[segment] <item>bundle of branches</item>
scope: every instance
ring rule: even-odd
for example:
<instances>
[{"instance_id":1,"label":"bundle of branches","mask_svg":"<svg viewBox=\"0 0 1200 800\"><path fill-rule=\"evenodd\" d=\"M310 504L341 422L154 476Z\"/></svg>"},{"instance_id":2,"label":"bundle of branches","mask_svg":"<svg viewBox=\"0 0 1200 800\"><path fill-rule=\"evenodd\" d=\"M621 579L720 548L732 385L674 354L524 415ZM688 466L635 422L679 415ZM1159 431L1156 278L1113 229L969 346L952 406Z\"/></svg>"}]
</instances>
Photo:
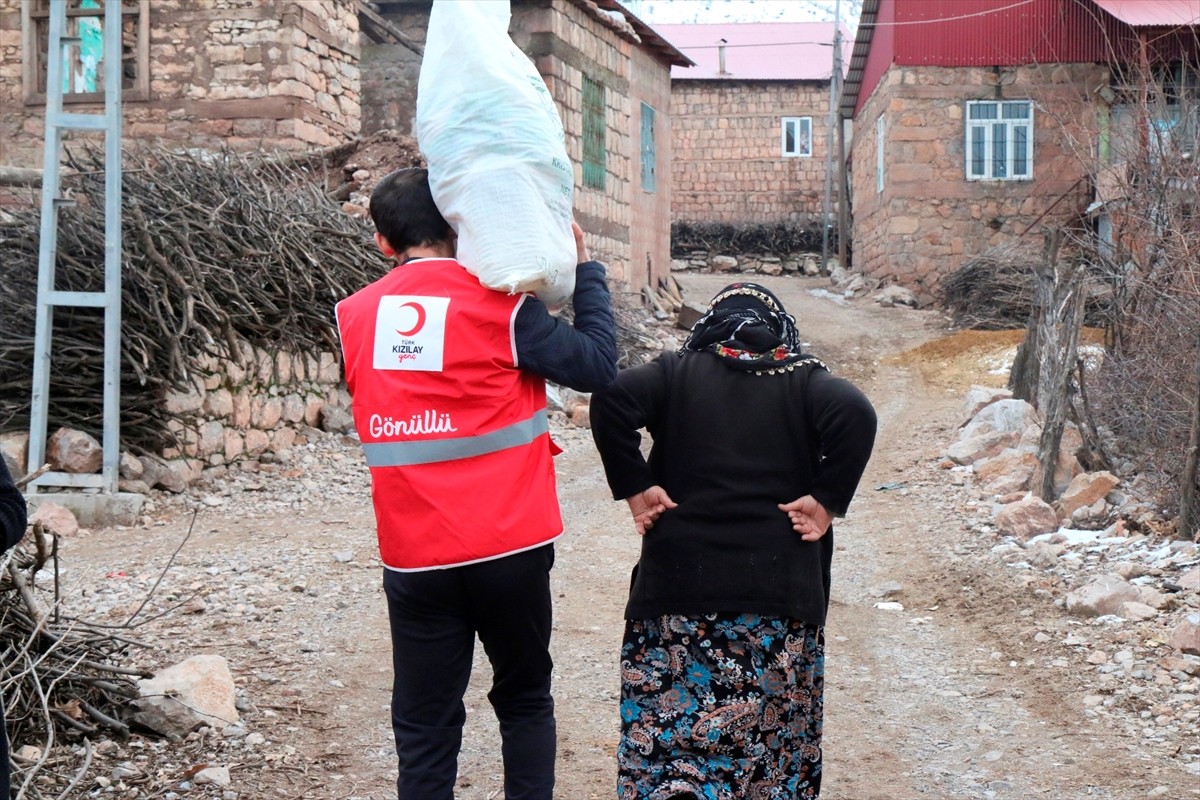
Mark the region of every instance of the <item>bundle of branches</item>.
<instances>
[{"instance_id":1,"label":"bundle of branches","mask_svg":"<svg viewBox=\"0 0 1200 800\"><path fill-rule=\"evenodd\" d=\"M941 303L950 312L955 326L985 330L1004 330L1025 327L1035 303L1035 263L1044 256L1035 245L1018 242L994 247L966 262L940 283ZM1108 305L1107 294L1098 282L1093 280L1088 283L1089 292L1084 311L1085 325L1101 325Z\"/></svg>"},{"instance_id":2,"label":"bundle of branches","mask_svg":"<svg viewBox=\"0 0 1200 800\"><path fill-rule=\"evenodd\" d=\"M202 153L147 147L126 154L122 193L123 219L121 361L123 446L155 451L175 443L161 399L168 388L185 389L198 366L214 357L245 363L244 342L272 353L313 354L319 351L338 352L333 304L383 273L384 265L364 221L341 213L327 193L322 164L260 154ZM7 321L6 337L0 343L0 429L26 426L29 419L38 255L39 213L19 210L0 229L0 317ZM103 319L98 309L60 309L55 313L54 350L51 361L50 422L96 433L100 427L103 368ZM67 155L73 175L64 181L64 192L76 201L60 215L55 289L96 292L103 287L103 162L100 150L86 146Z\"/></svg>"},{"instance_id":3,"label":"bundle of branches","mask_svg":"<svg viewBox=\"0 0 1200 800\"><path fill-rule=\"evenodd\" d=\"M694 251L701 250L719 254L734 254L757 253L785 256L801 253L821 252L822 246L822 232L819 222L805 225L782 223L760 224L743 224L676 221L671 225L671 251L673 257L682 258ZM836 231L831 231L830 245L836 252L837 244Z\"/></svg>"},{"instance_id":4,"label":"bundle of branches","mask_svg":"<svg viewBox=\"0 0 1200 800\"><path fill-rule=\"evenodd\" d=\"M39 522L23 543L6 554L0 565L0 696L4 697L9 736L13 743L37 743L35 759L20 759L12 783L21 798L68 797L88 772L91 758L91 741L100 735L128 736L130 728L119 718L129 701L139 696L135 680L152 674L125 664L128 651L137 642L85 623L60 616L57 594L58 568L56 541L43 532ZM34 582L41 569L53 562L53 586L41 587ZM82 756L60 746L71 743L83 743Z\"/></svg>"}]
</instances>

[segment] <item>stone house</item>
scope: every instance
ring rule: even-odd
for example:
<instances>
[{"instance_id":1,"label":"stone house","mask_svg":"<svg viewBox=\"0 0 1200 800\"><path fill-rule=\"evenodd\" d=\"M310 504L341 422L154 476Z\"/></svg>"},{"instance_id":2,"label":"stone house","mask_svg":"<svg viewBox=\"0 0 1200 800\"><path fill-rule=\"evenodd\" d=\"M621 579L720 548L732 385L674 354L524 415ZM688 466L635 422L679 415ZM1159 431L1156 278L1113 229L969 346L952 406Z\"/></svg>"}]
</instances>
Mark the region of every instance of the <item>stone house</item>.
<instances>
[{"instance_id":1,"label":"stone house","mask_svg":"<svg viewBox=\"0 0 1200 800\"><path fill-rule=\"evenodd\" d=\"M298 149L329 146L388 127L410 133L421 47L432 0L271 0L125 0L124 135L130 139L159 139L199 147ZM692 62L614 0L513 0L511 34L544 76L563 117L569 156L577 166L575 207L593 253L608 262L615 280L647 285L669 273L670 201L670 68ZM0 0L0 166L39 167L42 162L48 0ZM72 52L65 103L78 112L101 113L103 78L97 75L98 35L90 44L88 32L98 32L103 11L98 0L70 0L69 31L81 34L82 44Z\"/></svg>"},{"instance_id":2,"label":"stone house","mask_svg":"<svg viewBox=\"0 0 1200 800\"><path fill-rule=\"evenodd\" d=\"M131 0L125 0L123 13L125 50L123 96L125 137L176 141L193 147L300 148L331 145L357 135L360 129L359 23L356 0ZM42 161L49 0L0 0L0 166L41 167ZM98 34L104 13L98 0L69 0L68 32L80 34L81 44L70 51L69 81L63 101L70 112L103 113L103 80L96 62L103 56Z\"/></svg>"},{"instance_id":3,"label":"stone house","mask_svg":"<svg viewBox=\"0 0 1200 800\"><path fill-rule=\"evenodd\" d=\"M1129 108L1128 66L1140 64L1194 93L1200 0L1034 0L1017 6L1005 0L865 0L840 108L856 130L851 157L853 265L868 277L909 287L924 305L938 301L940 282L971 258L999 245L1040 244L1039 230L1044 224L1104 225L1103 214L1087 219L1096 198L1096 156L1105 157L1111 133Z\"/></svg>"},{"instance_id":4,"label":"stone house","mask_svg":"<svg viewBox=\"0 0 1200 800\"><path fill-rule=\"evenodd\" d=\"M609 264L611 277L633 286L652 285L669 273L672 182L669 168L672 158L670 68L691 64L690 60L653 30L613 0L512 0L511 37L533 59L560 111L566 134L567 152L576 169L575 204L577 220L589 235L591 254ZM421 50L431 6L430 0L374 0L382 24L373 22L364 29L381 41L365 44L362 51L364 116L363 133L391 127L407 133L412 131Z\"/></svg>"},{"instance_id":5,"label":"stone house","mask_svg":"<svg viewBox=\"0 0 1200 800\"><path fill-rule=\"evenodd\" d=\"M676 220L701 222L805 224L822 213L828 147L837 145L829 135L830 78L833 67L832 45L835 29L833 23L727 23L660 25L655 28L697 64L693 67L673 66L671 77L673 215Z\"/></svg>"}]
</instances>

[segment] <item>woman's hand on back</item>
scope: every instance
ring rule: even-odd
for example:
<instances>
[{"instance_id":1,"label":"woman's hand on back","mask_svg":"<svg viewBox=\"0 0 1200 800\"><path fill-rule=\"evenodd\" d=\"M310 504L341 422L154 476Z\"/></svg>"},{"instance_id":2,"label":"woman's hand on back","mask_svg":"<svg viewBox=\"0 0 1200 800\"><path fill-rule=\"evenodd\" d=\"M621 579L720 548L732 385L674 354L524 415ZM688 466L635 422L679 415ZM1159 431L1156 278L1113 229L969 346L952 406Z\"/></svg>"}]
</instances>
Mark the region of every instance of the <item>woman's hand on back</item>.
<instances>
[{"instance_id":1,"label":"woman's hand on back","mask_svg":"<svg viewBox=\"0 0 1200 800\"><path fill-rule=\"evenodd\" d=\"M668 509L674 508L678 505L673 501L662 487L655 485L643 491L626 499L634 519L635 528L640 535L645 535L646 531L653 527L654 522Z\"/></svg>"},{"instance_id":2,"label":"woman's hand on back","mask_svg":"<svg viewBox=\"0 0 1200 800\"><path fill-rule=\"evenodd\" d=\"M801 534L802 541L816 541L823 537L831 525L832 517L822 504L816 500L810 494L786 504L779 504L779 509L787 513L795 531Z\"/></svg>"}]
</instances>

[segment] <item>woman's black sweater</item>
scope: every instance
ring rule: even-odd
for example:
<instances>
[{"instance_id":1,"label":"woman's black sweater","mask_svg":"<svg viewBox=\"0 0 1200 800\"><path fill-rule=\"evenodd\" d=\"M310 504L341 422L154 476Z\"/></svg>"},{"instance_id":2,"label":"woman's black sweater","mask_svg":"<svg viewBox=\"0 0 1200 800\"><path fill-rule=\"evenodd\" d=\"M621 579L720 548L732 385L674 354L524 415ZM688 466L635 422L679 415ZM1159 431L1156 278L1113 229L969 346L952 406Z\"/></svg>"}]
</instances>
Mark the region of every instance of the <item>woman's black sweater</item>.
<instances>
[{"instance_id":1,"label":"woman's black sweater","mask_svg":"<svg viewBox=\"0 0 1200 800\"><path fill-rule=\"evenodd\" d=\"M14 546L24 535L27 524L27 509L26 500L16 486L3 459L0 459L0 534L3 534L3 543L1 552Z\"/></svg>"},{"instance_id":2,"label":"woman's black sweater","mask_svg":"<svg viewBox=\"0 0 1200 800\"><path fill-rule=\"evenodd\" d=\"M591 426L614 499L626 499L656 484L662 486L679 507L665 512L643 539L640 561L634 566L626 619L646 619L664 614L751 613L790 617L823 625L828 604L833 530L816 542L803 542L779 505L811 494L835 517L845 514L871 453L876 430L876 415L868 399L848 381L835 377L818 364L802 364L789 371L760 375L731 369L712 353L665 354L647 365L622 371L610 388L592 395ZM653 439L648 462L640 450L642 427Z\"/></svg>"}]
</instances>

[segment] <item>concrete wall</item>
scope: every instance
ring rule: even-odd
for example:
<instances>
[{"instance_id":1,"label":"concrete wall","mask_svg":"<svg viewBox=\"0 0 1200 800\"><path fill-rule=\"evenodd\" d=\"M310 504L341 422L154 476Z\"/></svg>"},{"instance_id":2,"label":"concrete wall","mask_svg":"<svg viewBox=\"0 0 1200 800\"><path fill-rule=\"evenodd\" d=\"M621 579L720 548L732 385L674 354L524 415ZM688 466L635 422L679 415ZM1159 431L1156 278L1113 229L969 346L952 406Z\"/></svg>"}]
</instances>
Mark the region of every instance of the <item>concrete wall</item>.
<instances>
[{"instance_id":1,"label":"concrete wall","mask_svg":"<svg viewBox=\"0 0 1200 800\"><path fill-rule=\"evenodd\" d=\"M997 70L986 68L891 67L856 118L852 155L853 265L868 276L913 289L922 303L937 302L939 284L967 260L997 246L1020 242L1041 246L1043 226L1076 218L1089 202L1090 187L1084 177L1088 172L1093 138L1094 88L1107 80L1104 68L1093 65L1055 65ZM1034 101L1033 180L967 181L965 163L965 102L973 100L1030 100ZM884 191L876 191L876 121L884 115Z\"/></svg>"},{"instance_id":2,"label":"concrete wall","mask_svg":"<svg viewBox=\"0 0 1200 800\"><path fill-rule=\"evenodd\" d=\"M149 93L147 98L124 101L124 135L130 139L158 138L196 147L232 147L300 148L331 145L358 134L360 125L358 18L351 0L158 0L149 3ZM21 27L21 0L0 0L0 164L37 167L42 163L44 101L27 103L23 81L24 36ZM102 104L70 104L71 112L102 113Z\"/></svg>"},{"instance_id":3,"label":"concrete wall","mask_svg":"<svg viewBox=\"0 0 1200 800\"><path fill-rule=\"evenodd\" d=\"M736 223L807 223L822 210L827 151L829 98L828 84L813 81L756 81L675 79L672 85L672 213L677 220ZM781 157L781 119L785 117L812 117L812 157Z\"/></svg>"}]
</instances>

